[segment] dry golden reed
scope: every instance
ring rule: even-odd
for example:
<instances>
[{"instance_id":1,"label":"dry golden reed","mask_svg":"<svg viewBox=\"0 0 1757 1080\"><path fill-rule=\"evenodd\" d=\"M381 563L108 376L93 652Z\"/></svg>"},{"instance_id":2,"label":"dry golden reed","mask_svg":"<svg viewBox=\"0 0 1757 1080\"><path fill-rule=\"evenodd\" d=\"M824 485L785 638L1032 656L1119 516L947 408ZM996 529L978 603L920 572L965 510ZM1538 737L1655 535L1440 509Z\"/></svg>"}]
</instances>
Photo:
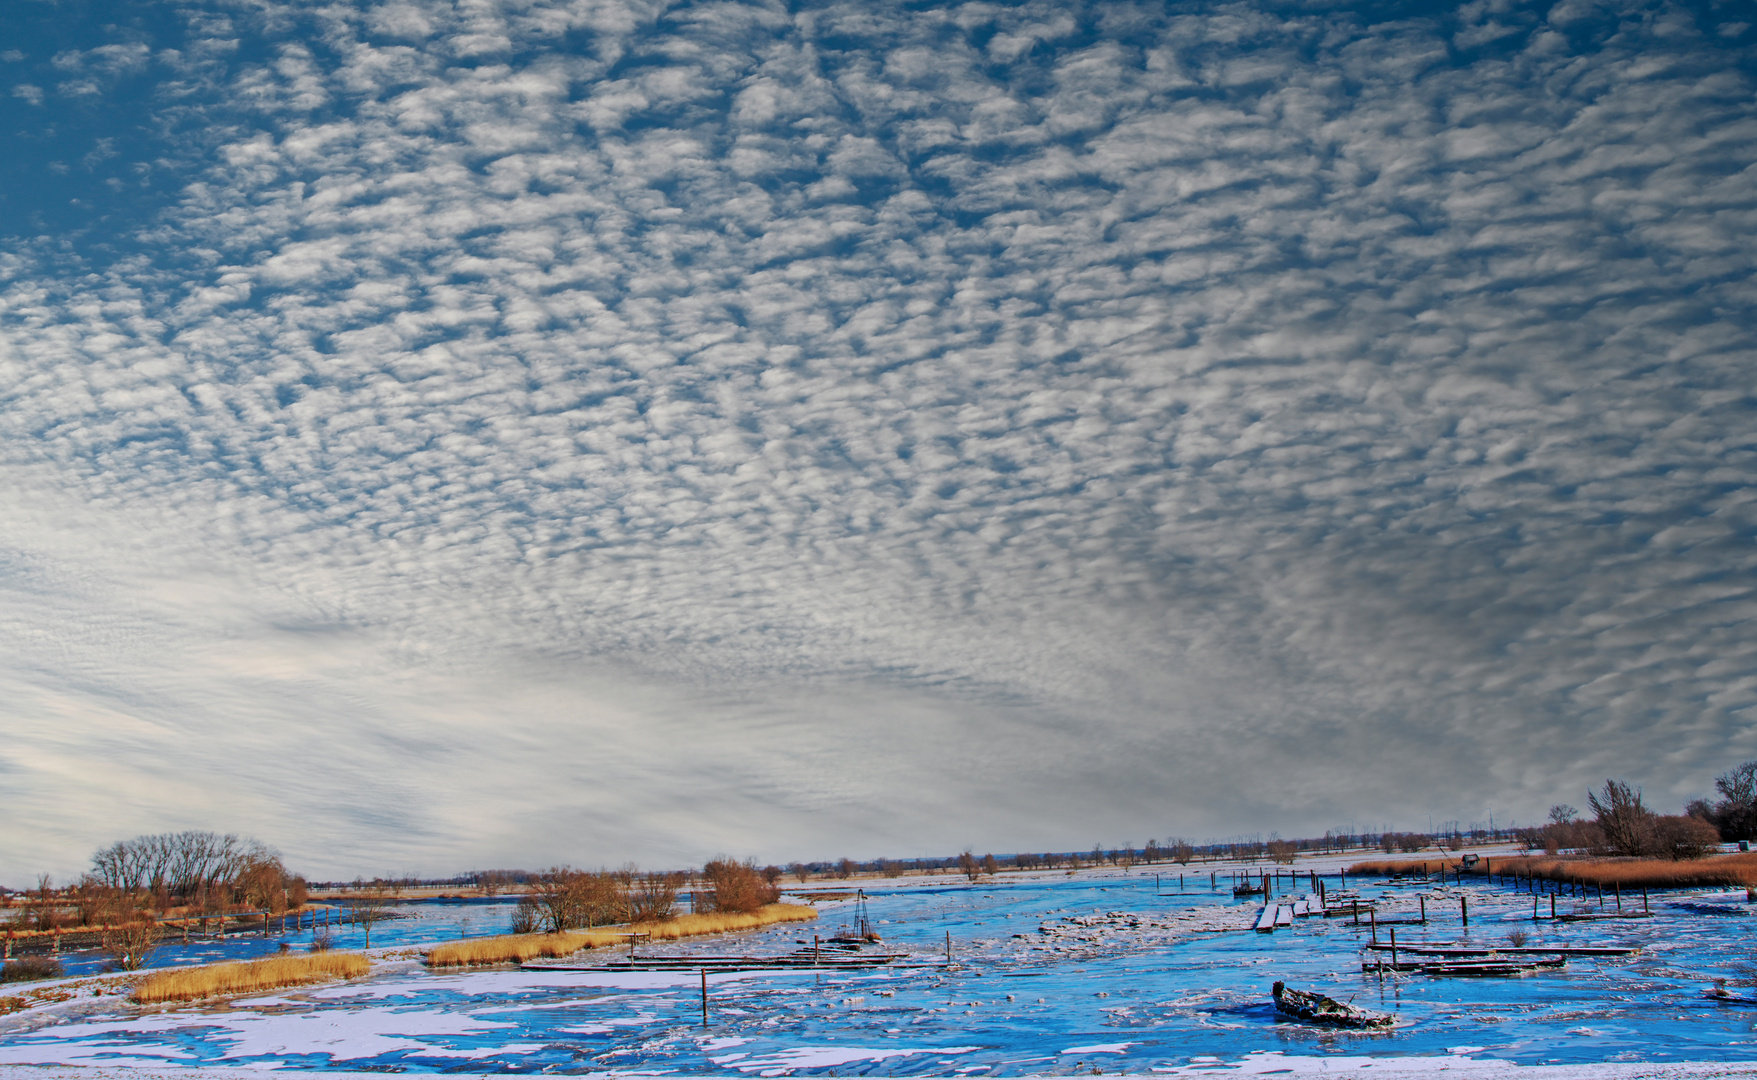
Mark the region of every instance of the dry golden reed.
<instances>
[{"instance_id":1,"label":"dry golden reed","mask_svg":"<svg viewBox=\"0 0 1757 1080\"><path fill-rule=\"evenodd\" d=\"M427 954L426 964L436 967L480 965L563 957L582 949L626 944L628 932L647 935L650 942L752 929L776 923L816 919L817 909L804 905L770 904L752 913L711 913L684 915L668 920L607 930L585 930L543 934L512 935L464 940L437 946Z\"/></svg>"},{"instance_id":2,"label":"dry golden reed","mask_svg":"<svg viewBox=\"0 0 1757 1080\"><path fill-rule=\"evenodd\" d=\"M1367 860L1350 865L1344 870L1348 874L1398 876L1410 876L1422 873L1425 867L1427 873L1437 875L1442 869L1449 875L1457 870L1459 863L1455 860L1449 860L1438 857L1423 860Z\"/></svg>"},{"instance_id":3,"label":"dry golden reed","mask_svg":"<svg viewBox=\"0 0 1757 1080\"><path fill-rule=\"evenodd\" d=\"M1493 865L1495 873L1590 885L1606 888L1682 888L1724 886L1744 887L1757 883L1757 852L1684 860L1626 858L1597 858L1568 859L1549 857L1526 857L1495 859Z\"/></svg>"},{"instance_id":4,"label":"dry golden reed","mask_svg":"<svg viewBox=\"0 0 1757 1080\"><path fill-rule=\"evenodd\" d=\"M351 978L367 974L371 963L362 954L330 952L300 956L282 956L247 962L218 964L163 972L149 977L136 987L132 996L137 1003L151 1003L192 1000L215 995L252 992L337 978Z\"/></svg>"},{"instance_id":5,"label":"dry golden reed","mask_svg":"<svg viewBox=\"0 0 1757 1080\"><path fill-rule=\"evenodd\" d=\"M1463 871L1467 875L1480 875L1490 868L1495 875L1518 876L1607 888L1678 888L1757 885L1757 852L1684 860L1641 858L1543 857L1515 856L1495 857ZM1448 875L1457 871L1460 864L1455 860L1368 860L1347 867L1348 874L1407 875L1419 873L1425 863L1430 873L1438 873L1443 864Z\"/></svg>"}]
</instances>

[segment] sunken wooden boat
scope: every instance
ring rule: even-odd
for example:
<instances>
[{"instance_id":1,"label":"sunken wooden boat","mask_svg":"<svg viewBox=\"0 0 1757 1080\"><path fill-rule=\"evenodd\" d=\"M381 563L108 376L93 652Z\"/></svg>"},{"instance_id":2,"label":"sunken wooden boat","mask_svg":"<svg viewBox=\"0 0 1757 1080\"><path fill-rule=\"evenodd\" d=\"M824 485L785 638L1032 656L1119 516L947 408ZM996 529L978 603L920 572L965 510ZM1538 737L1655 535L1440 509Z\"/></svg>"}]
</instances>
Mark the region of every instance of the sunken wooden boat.
<instances>
[{"instance_id":1,"label":"sunken wooden boat","mask_svg":"<svg viewBox=\"0 0 1757 1080\"><path fill-rule=\"evenodd\" d=\"M1332 1026L1367 1029L1391 1027L1395 1022L1395 1015L1376 1012L1338 1001L1322 994L1288 988L1281 980L1273 983L1272 992L1276 1009L1284 1015L1307 1022Z\"/></svg>"},{"instance_id":2,"label":"sunken wooden boat","mask_svg":"<svg viewBox=\"0 0 1757 1080\"><path fill-rule=\"evenodd\" d=\"M1242 885L1235 885L1232 889L1232 894L1236 897L1242 897L1256 895L1263 895L1265 891L1262 886Z\"/></svg>"}]
</instances>

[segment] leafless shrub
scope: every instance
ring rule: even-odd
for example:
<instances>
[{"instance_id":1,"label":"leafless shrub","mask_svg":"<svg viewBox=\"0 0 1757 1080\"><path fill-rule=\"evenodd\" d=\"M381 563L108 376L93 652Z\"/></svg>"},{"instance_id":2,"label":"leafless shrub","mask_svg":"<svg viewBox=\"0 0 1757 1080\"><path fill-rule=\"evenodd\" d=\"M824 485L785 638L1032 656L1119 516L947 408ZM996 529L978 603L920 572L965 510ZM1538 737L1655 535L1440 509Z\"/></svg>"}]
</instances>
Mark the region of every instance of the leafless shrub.
<instances>
[{"instance_id":1,"label":"leafless shrub","mask_svg":"<svg viewBox=\"0 0 1757 1080\"><path fill-rule=\"evenodd\" d=\"M779 900L779 887L767 882L751 861L738 862L725 856L708 863L701 874L712 892L714 910L722 912L753 912Z\"/></svg>"},{"instance_id":2,"label":"leafless shrub","mask_svg":"<svg viewBox=\"0 0 1757 1080\"><path fill-rule=\"evenodd\" d=\"M552 932L606 925L626 921L628 916L628 891L616 872L604 871L591 872L559 866L537 875L531 884L531 895L541 913L543 924Z\"/></svg>"},{"instance_id":3,"label":"leafless shrub","mask_svg":"<svg viewBox=\"0 0 1757 1080\"><path fill-rule=\"evenodd\" d=\"M665 873L651 872L637 878L630 890L627 904L629 922L654 922L673 918L676 914L677 896L687 876L680 873ZM778 867L776 871L775 880L779 879Z\"/></svg>"},{"instance_id":4,"label":"leafless shrub","mask_svg":"<svg viewBox=\"0 0 1757 1080\"><path fill-rule=\"evenodd\" d=\"M116 969L133 972L143 966L157 945L160 935L158 926L150 922L142 922L131 925L113 928L104 932L101 938L102 947L111 957Z\"/></svg>"},{"instance_id":5,"label":"leafless shrub","mask_svg":"<svg viewBox=\"0 0 1757 1080\"><path fill-rule=\"evenodd\" d=\"M1656 853L1668 858L1682 860L1703 858L1717 849L1720 837L1718 830L1708 822L1694 816L1659 816L1652 822Z\"/></svg>"}]
</instances>

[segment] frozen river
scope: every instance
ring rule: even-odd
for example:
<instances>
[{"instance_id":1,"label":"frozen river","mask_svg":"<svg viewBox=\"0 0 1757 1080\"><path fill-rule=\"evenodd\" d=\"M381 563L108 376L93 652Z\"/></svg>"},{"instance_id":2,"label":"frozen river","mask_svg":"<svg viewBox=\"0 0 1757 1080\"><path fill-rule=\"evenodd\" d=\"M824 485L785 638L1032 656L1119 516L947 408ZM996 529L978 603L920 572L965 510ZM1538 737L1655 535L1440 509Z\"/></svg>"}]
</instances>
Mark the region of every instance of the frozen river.
<instances>
[{"instance_id":1,"label":"frozen river","mask_svg":"<svg viewBox=\"0 0 1757 1080\"><path fill-rule=\"evenodd\" d=\"M1523 932L1527 945L1638 945L1635 956L1571 959L1565 968L1513 978L1446 978L1361 972L1367 930L1342 920L1307 919L1269 935L1245 930L1258 909L1190 874L1187 892L1137 873L868 888L869 916L889 946L912 954L908 965L858 972L773 971L709 975L710 1026L702 1027L698 974L516 971L430 973L411 960L388 959L369 979L202 1006L144 1010L109 998L0 1018L0 1064L235 1065L391 1071L576 1071L992 1075L1138 1073L1213 1063L1265 1062L1262 1056L1493 1059L1526 1064L1622 1061L1757 1061L1757 1009L1716 1004L1701 995L1715 977L1750 981L1754 924L1743 895L1655 894L1650 919L1581 923L1531 922L1531 897L1506 887L1398 887L1351 881L1384 912L1414 912L1425 895L1431 923L1400 928L1399 944L1505 945ZM1277 1018L1268 995L1275 979L1397 1014L1395 1029L1371 1034L1322 1031ZM415 916L375 928L374 946L408 944L500 930L503 906L422 904ZM784 952L851 919L848 905L828 904L819 923L701 942L668 951L752 955ZM1471 926L1461 926L1458 895L1469 897Z\"/></svg>"}]
</instances>

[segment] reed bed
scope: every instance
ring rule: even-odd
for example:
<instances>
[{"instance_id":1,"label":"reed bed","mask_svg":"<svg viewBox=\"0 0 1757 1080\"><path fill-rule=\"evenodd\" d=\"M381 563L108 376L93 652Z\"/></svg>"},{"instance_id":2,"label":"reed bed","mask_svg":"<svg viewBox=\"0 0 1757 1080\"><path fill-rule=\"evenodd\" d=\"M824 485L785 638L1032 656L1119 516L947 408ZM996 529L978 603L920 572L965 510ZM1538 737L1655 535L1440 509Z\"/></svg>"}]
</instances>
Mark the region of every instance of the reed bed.
<instances>
[{"instance_id":1,"label":"reed bed","mask_svg":"<svg viewBox=\"0 0 1757 1080\"><path fill-rule=\"evenodd\" d=\"M583 949L625 944L629 933L648 935L648 941L661 941L753 929L777 923L816 919L817 909L805 905L771 904L750 913L710 913L683 915L669 920L637 924L612 930L585 930L543 934L512 935L464 940L440 945L428 952L424 961L432 967L471 966L564 957Z\"/></svg>"},{"instance_id":2,"label":"reed bed","mask_svg":"<svg viewBox=\"0 0 1757 1080\"><path fill-rule=\"evenodd\" d=\"M1425 867L1428 874L1438 874L1442 869L1450 875L1460 866L1456 859L1449 860L1437 855L1426 859L1368 860L1353 864L1345 868L1346 874L1397 876L1410 876L1422 873Z\"/></svg>"},{"instance_id":3,"label":"reed bed","mask_svg":"<svg viewBox=\"0 0 1757 1080\"><path fill-rule=\"evenodd\" d=\"M131 996L142 1004L192 1000L217 995L254 992L339 978L352 978L367 974L371 964L365 956L357 953L321 953L312 955L275 957L249 962L226 963L163 972L149 977L136 987Z\"/></svg>"},{"instance_id":4,"label":"reed bed","mask_svg":"<svg viewBox=\"0 0 1757 1080\"><path fill-rule=\"evenodd\" d=\"M1608 858L1509 857L1492 859L1494 873L1608 888L1683 888L1725 886L1748 887L1757 883L1757 851L1678 861L1662 859ZM1480 863L1474 872L1483 872Z\"/></svg>"}]
</instances>

